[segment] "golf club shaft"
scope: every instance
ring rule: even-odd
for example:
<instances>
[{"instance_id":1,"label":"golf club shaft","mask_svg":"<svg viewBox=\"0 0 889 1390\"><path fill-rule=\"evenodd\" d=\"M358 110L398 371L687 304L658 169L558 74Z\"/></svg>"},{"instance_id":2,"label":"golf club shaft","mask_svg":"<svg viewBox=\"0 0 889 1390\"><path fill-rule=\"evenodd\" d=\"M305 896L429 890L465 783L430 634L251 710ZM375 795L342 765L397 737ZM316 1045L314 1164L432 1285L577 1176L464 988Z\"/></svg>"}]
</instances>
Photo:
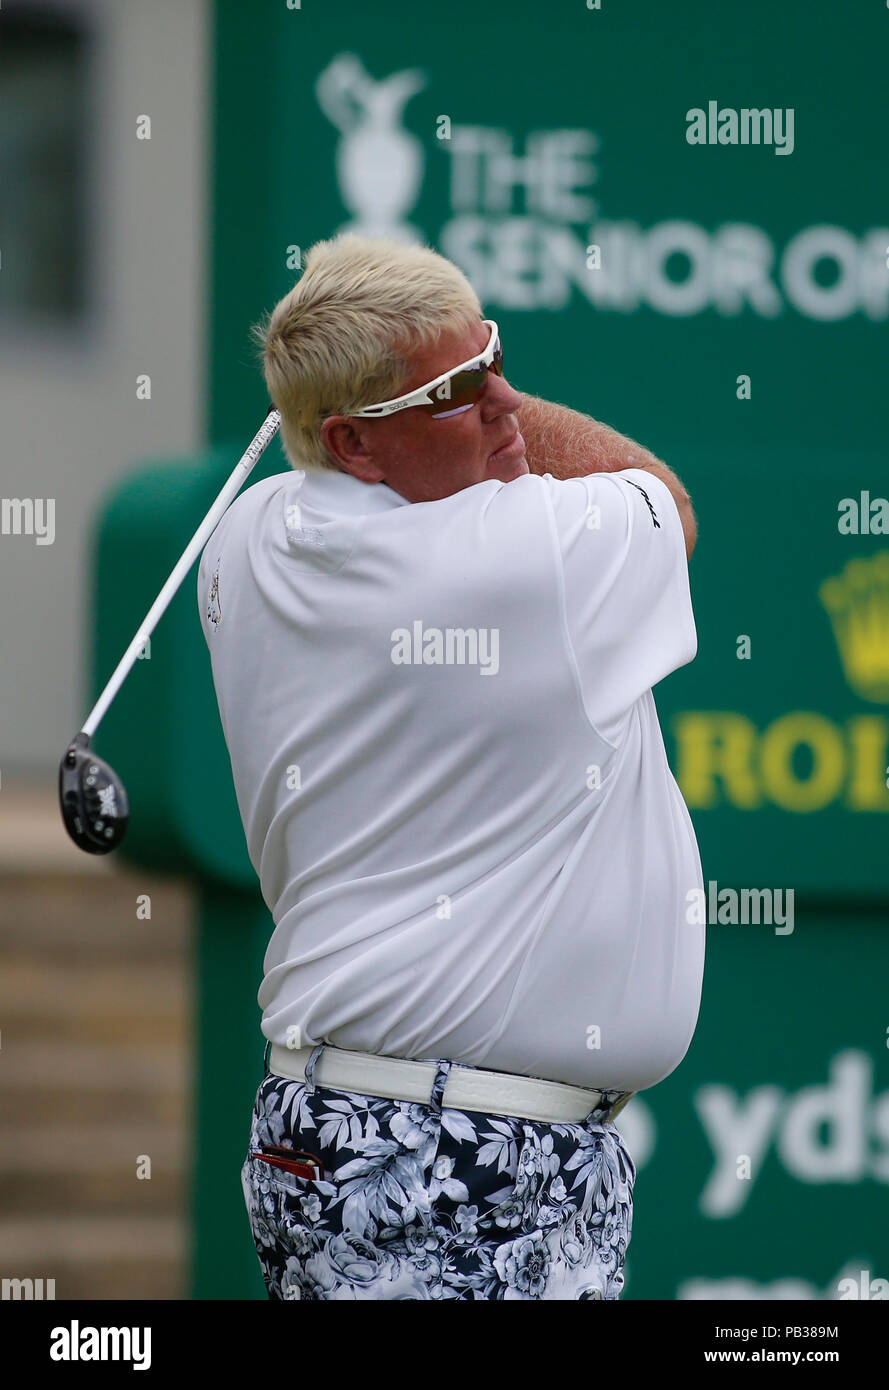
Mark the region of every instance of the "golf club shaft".
<instances>
[{"instance_id":1,"label":"golf club shaft","mask_svg":"<svg viewBox=\"0 0 889 1390\"><path fill-rule=\"evenodd\" d=\"M93 735L158 622L224 513L280 427L280 413L272 406L264 421L241 458L159 593L83 726L81 732Z\"/></svg>"}]
</instances>

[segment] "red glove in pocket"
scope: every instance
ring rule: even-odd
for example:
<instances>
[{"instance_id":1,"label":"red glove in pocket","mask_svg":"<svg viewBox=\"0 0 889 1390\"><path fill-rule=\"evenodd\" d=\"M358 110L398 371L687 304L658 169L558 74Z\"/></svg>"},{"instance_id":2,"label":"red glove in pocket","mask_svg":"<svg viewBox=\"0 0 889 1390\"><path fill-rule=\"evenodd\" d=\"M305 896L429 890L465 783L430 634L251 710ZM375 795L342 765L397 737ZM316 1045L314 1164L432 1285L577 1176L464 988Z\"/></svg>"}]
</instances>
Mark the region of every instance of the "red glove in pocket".
<instances>
[{"instance_id":1,"label":"red glove in pocket","mask_svg":"<svg viewBox=\"0 0 889 1390\"><path fill-rule=\"evenodd\" d=\"M315 1180L323 1180L325 1175L320 1159L313 1155L299 1151L282 1147L264 1146L261 1151L252 1151L251 1155L271 1165L304 1178Z\"/></svg>"}]
</instances>

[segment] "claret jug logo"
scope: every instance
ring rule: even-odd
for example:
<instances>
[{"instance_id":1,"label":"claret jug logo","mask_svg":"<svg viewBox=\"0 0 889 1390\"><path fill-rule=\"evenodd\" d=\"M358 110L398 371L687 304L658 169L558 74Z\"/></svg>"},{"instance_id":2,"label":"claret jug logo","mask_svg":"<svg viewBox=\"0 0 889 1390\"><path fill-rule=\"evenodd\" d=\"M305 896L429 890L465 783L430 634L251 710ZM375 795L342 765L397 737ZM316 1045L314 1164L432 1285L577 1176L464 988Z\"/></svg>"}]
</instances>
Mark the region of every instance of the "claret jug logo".
<instances>
[{"instance_id":1,"label":"claret jug logo","mask_svg":"<svg viewBox=\"0 0 889 1390\"><path fill-rule=\"evenodd\" d=\"M742 220L744 199L738 198L738 219L712 228L678 215L646 226L625 213L620 190L620 214L609 216L599 188L625 152L612 140L604 163L601 135L586 127L550 127L513 134L503 104L491 98L492 125L461 124L446 114L426 114L423 128L411 102L421 92L435 93L439 85L430 73L411 68L374 78L356 53L336 54L317 76L314 93L321 113L339 133L334 170L339 196L351 219L338 228L411 241L428 240L464 269L483 302L521 311L560 310L577 298L602 312L631 314L645 308L668 317L688 317L710 310L725 318L748 312L769 320L792 310L810 320L839 321L860 313L875 321L889 318L888 226L851 230L828 222L800 228L782 245L769 230ZM419 227L410 220L427 180L445 216L442 224ZM690 160L698 157L685 143L686 109L676 111L678 145Z\"/></svg>"},{"instance_id":2,"label":"claret jug logo","mask_svg":"<svg viewBox=\"0 0 889 1390\"><path fill-rule=\"evenodd\" d=\"M426 85L425 75L417 70L402 71L377 82L368 74L357 55L342 54L334 58L316 81L316 96L322 111L342 134L336 154L336 170L341 198L354 219L339 230L370 236L387 236L404 241L422 241L423 233L404 218L418 200L424 169L424 156L421 141L402 127L404 108L409 99Z\"/></svg>"},{"instance_id":3,"label":"claret jug logo","mask_svg":"<svg viewBox=\"0 0 889 1390\"><path fill-rule=\"evenodd\" d=\"M850 811L889 813L889 711L853 713L840 724L817 711L801 709L787 712L762 729L740 711L684 711L672 720L677 742L677 780L691 809L712 809L725 803L741 810L756 810L769 803L791 813L817 812L836 802ZM845 680L856 696L872 705L889 705L889 550L850 560L840 573L824 578L817 594L829 618Z\"/></svg>"}]
</instances>

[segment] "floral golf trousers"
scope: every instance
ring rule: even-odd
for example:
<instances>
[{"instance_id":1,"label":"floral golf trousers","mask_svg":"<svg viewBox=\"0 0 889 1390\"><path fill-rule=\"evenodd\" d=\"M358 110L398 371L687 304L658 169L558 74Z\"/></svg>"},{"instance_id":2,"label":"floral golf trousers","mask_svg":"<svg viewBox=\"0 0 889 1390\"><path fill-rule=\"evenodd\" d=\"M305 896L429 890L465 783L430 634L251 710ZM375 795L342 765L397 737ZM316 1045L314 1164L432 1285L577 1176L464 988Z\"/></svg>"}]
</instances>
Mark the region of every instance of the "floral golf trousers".
<instances>
[{"instance_id":1,"label":"floral golf trousers","mask_svg":"<svg viewBox=\"0 0 889 1390\"><path fill-rule=\"evenodd\" d=\"M603 1103L580 1123L543 1123L514 1117L440 1107L451 1062L439 1061L430 1104L415 1104L315 1086L312 1078L320 1044L310 1056L305 1081L297 1082L266 1072L255 1097L248 1154L240 1174L252 1232L269 1298L279 1300L617 1300L623 1290L625 1257L631 1231L635 1166L615 1125L604 1118L628 1092L603 1091ZM305 1151L320 1158L324 1178L299 1176L253 1156L268 1146Z\"/></svg>"}]
</instances>

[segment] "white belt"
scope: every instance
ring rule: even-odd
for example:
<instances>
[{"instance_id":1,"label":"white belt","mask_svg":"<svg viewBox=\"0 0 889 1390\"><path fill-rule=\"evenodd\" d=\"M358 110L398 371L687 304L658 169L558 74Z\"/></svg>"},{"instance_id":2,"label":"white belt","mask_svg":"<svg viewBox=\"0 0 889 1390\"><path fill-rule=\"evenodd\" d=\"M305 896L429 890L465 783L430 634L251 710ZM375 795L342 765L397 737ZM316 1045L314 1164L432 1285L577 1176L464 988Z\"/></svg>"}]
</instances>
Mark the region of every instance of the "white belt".
<instances>
[{"instance_id":1,"label":"white belt","mask_svg":"<svg viewBox=\"0 0 889 1390\"><path fill-rule=\"evenodd\" d=\"M442 1107L518 1117L545 1123L579 1123L604 1102L601 1091L534 1078L455 1065L451 1066L442 1098ZM436 1072L436 1062L404 1059L339 1049L325 1044L314 1066L314 1083L320 1087L429 1105ZM304 1080L306 1065L314 1050L312 1046L295 1049L273 1043L269 1061L269 1072L295 1081ZM608 1112L609 1123L631 1097L625 1094Z\"/></svg>"}]
</instances>

